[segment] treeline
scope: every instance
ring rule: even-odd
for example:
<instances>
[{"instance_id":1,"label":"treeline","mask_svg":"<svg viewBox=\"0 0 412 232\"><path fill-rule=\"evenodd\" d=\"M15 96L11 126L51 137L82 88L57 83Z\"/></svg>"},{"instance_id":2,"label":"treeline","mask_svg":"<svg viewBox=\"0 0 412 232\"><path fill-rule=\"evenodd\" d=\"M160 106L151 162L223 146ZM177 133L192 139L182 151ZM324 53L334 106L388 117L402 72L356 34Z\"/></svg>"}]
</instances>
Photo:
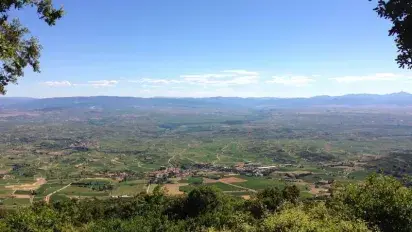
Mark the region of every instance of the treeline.
<instances>
[{"instance_id":1,"label":"treeline","mask_svg":"<svg viewBox=\"0 0 412 232\"><path fill-rule=\"evenodd\" d=\"M288 186L283 189L272 188L266 189L258 193L249 200L245 200L225 194L214 188L202 186L191 191L187 196L177 197L167 196L159 187L150 195L142 194L132 198L97 200L72 200L55 202L51 204L37 203L30 207L20 209L14 212L3 212L0 222L0 231L86 231L90 232L129 231L224 231L274 232L299 231L323 232L327 231L340 232L359 231L380 231L384 232L395 231L412 231L412 190L395 178L381 175L373 175L361 184L354 184L335 186L330 197L323 200L314 200L300 201L298 188L294 186Z\"/></svg>"},{"instance_id":2,"label":"treeline","mask_svg":"<svg viewBox=\"0 0 412 232\"><path fill-rule=\"evenodd\" d=\"M95 191L103 191L112 190L116 187L111 182L107 181L99 180L87 180L85 181L81 181L72 183L71 185L80 187L89 188Z\"/></svg>"}]
</instances>

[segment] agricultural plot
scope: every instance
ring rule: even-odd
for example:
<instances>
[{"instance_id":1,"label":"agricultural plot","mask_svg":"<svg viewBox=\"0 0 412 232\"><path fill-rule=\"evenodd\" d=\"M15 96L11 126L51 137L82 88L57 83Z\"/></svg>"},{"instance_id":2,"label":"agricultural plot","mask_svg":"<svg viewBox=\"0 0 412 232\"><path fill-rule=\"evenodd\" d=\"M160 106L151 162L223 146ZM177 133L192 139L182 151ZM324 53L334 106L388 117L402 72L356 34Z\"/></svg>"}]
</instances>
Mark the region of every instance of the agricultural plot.
<instances>
[{"instance_id":1,"label":"agricultural plot","mask_svg":"<svg viewBox=\"0 0 412 232\"><path fill-rule=\"evenodd\" d=\"M251 196L248 194L253 194L252 192L244 191L230 191L232 192L227 192L227 194L234 196L242 197L247 195Z\"/></svg>"},{"instance_id":2,"label":"agricultural plot","mask_svg":"<svg viewBox=\"0 0 412 232\"><path fill-rule=\"evenodd\" d=\"M285 182L278 180L274 179L270 179L258 177L254 177L242 176L241 178L246 180L246 182L242 182L238 183L235 184L249 189L257 190L261 190L265 188L271 187L275 187L282 188L285 186Z\"/></svg>"},{"instance_id":3,"label":"agricultural plot","mask_svg":"<svg viewBox=\"0 0 412 232\"><path fill-rule=\"evenodd\" d=\"M145 184L120 184L110 193L114 196L121 196L125 195L129 196L133 196L142 192L146 192L147 185Z\"/></svg>"},{"instance_id":4,"label":"agricultural plot","mask_svg":"<svg viewBox=\"0 0 412 232\"><path fill-rule=\"evenodd\" d=\"M248 181L243 179L234 177L226 177L228 178L223 178L218 180L210 181L206 181L205 183L201 184L197 182L193 182L189 185L184 185L180 187L180 191L187 192L188 192L197 186L202 186L200 185L214 187L224 192L234 192L243 191L247 192L249 190L248 189L244 187L239 185L239 186L236 184L241 183Z\"/></svg>"},{"instance_id":5,"label":"agricultural plot","mask_svg":"<svg viewBox=\"0 0 412 232\"><path fill-rule=\"evenodd\" d=\"M239 191L240 189L240 188L233 185L229 185L221 182L217 182L217 183L206 184L204 185L211 186L215 187L225 192L226 191Z\"/></svg>"},{"instance_id":6,"label":"agricultural plot","mask_svg":"<svg viewBox=\"0 0 412 232\"><path fill-rule=\"evenodd\" d=\"M59 195L75 196L84 197L94 197L109 196L110 193L106 191L95 191L89 188L83 187L71 186L59 192Z\"/></svg>"},{"instance_id":7,"label":"agricultural plot","mask_svg":"<svg viewBox=\"0 0 412 232\"><path fill-rule=\"evenodd\" d=\"M189 177L187 181L187 183L194 185L201 184L203 183L203 178L201 177Z\"/></svg>"},{"instance_id":8,"label":"agricultural plot","mask_svg":"<svg viewBox=\"0 0 412 232\"><path fill-rule=\"evenodd\" d=\"M229 194L243 196L243 192L252 193L268 187L282 187L286 184L296 184L301 188L303 196L308 197L325 189L321 186L313 188L318 182L353 182L362 181L367 175L381 169L395 176L412 175L411 118L410 109L392 110L367 108L363 109L273 109L268 106L260 109L243 108L239 106L228 109L216 107L154 106L142 109L136 108L95 110L80 107L75 110L53 109L26 112L24 117L8 113L0 122L0 151L0 197L7 199L13 196L33 196L33 201L40 201L50 194L50 202L59 199L93 197L131 196L144 192L151 193L158 184L164 186L170 194L181 194L199 185L214 186ZM228 177L229 171L239 164L245 165L278 167L269 173L259 170L255 172L232 172L242 176ZM175 168L181 171L158 177L156 172L168 168ZM27 199L19 200L19 205L27 203Z\"/></svg>"},{"instance_id":9,"label":"agricultural plot","mask_svg":"<svg viewBox=\"0 0 412 232\"><path fill-rule=\"evenodd\" d=\"M30 195L34 193L34 191L28 190L18 190L14 191L14 194L17 195Z\"/></svg>"},{"instance_id":10,"label":"agricultural plot","mask_svg":"<svg viewBox=\"0 0 412 232\"><path fill-rule=\"evenodd\" d=\"M36 198L39 197L44 197L49 194L65 186L65 184L55 183L47 183L43 185L40 188L35 191Z\"/></svg>"},{"instance_id":11,"label":"agricultural plot","mask_svg":"<svg viewBox=\"0 0 412 232\"><path fill-rule=\"evenodd\" d=\"M30 199L26 198L8 198L1 200L1 204L7 207L13 206L17 206L28 205L30 204Z\"/></svg>"},{"instance_id":12,"label":"agricultural plot","mask_svg":"<svg viewBox=\"0 0 412 232\"><path fill-rule=\"evenodd\" d=\"M190 188L194 186L188 186L188 184L186 183L179 183L177 184L167 184L163 185L163 187L166 192L166 194L171 195L181 195L185 193L186 192L182 190L192 189ZM184 187L188 187L187 189Z\"/></svg>"},{"instance_id":13,"label":"agricultural plot","mask_svg":"<svg viewBox=\"0 0 412 232\"><path fill-rule=\"evenodd\" d=\"M348 179L356 180L360 181L358 180L363 180L372 173L369 171L363 170L359 170L361 171L355 171L351 173L348 175Z\"/></svg>"},{"instance_id":14,"label":"agricultural plot","mask_svg":"<svg viewBox=\"0 0 412 232\"><path fill-rule=\"evenodd\" d=\"M50 201L51 203L59 201L65 201L70 199L69 197L63 194L53 194L50 199Z\"/></svg>"},{"instance_id":15,"label":"agricultural plot","mask_svg":"<svg viewBox=\"0 0 412 232\"><path fill-rule=\"evenodd\" d=\"M13 190L0 187L0 196L9 195L13 193L14 191Z\"/></svg>"}]
</instances>

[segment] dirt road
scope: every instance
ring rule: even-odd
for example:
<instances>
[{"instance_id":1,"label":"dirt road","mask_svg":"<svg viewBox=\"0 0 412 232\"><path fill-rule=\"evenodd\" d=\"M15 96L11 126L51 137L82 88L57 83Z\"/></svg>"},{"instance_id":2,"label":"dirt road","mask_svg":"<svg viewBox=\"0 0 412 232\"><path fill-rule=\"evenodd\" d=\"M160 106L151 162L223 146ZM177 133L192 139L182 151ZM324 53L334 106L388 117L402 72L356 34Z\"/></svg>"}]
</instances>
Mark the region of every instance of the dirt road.
<instances>
[{"instance_id":1,"label":"dirt road","mask_svg":"<svg viewBox=\"0 0 412 232\"><path fill-rule=\"evenodd\" d=\"M56 190L53 192L47 195L44 199L45 202L48 203L49 203L50 199L51 196L56 193L70 186L71 184L70 182L69 184L57 190Z\"/></svg>"},{"instance_id":2,"label":"dirt road","mask_svg":"<svg viewBox=\"0 0 412 232\"><path fill-rule=\"evenodd\" d=\"M242 186L236 185L226 182L220 182L234 187L236 187L242 189L247 190L251 192L257 193L257 191L253 189L247 188Z\"/></svg>"},{"instance_id":3,"label":"dirt road","mask_svg":"<svg viewBox=\"0 0 412 232\"><path fill-rule=\"evenodd\" d=\"M47 182L45 178L37 178L35 183L29 184L11 185L10 185L4 187L9 189L16 190L24 190L28 191L31 190L35 190L39 188L39 187Z\"/></svg>"}]
</instances>

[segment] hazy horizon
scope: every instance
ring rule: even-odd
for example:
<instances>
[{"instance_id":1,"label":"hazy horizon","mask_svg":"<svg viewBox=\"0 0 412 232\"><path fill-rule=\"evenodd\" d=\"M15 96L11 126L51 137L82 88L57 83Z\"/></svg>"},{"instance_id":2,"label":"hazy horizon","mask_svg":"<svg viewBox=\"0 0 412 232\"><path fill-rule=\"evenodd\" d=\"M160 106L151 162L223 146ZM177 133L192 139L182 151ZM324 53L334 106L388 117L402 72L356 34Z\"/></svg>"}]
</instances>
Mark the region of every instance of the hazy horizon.
<instances>
[{"instance_id":1,"label":"hazy horizon","mask_svg":"<svg viewBox=\"0 0 412 232\"><path fill-rule=\"evenodd\" d=\"M115 97L136 98L169 98L173 99L186 98L253 98L276 98L283 99L304 98L329 97L341 97L355 95L372 95L383 96L387 95L404 94L412 95L412 93L404 91L399 91L401 92L395 92L382 94L360 93L350 93L342 95L317 95L305 97L272 97L268 96L258 97L246 97L238 96L240 97L234 96L226 96L228 97L222 96L198 97L177 97L159 96L143 97L135 96L131 96L109 95L96 95L74 96L52 97L33 97L13 96L4 95L6 96L0 96L0 100L2 98L29 98L36 99L57 98L86 98L91 97Z\"/></svg>"}]
</instances>

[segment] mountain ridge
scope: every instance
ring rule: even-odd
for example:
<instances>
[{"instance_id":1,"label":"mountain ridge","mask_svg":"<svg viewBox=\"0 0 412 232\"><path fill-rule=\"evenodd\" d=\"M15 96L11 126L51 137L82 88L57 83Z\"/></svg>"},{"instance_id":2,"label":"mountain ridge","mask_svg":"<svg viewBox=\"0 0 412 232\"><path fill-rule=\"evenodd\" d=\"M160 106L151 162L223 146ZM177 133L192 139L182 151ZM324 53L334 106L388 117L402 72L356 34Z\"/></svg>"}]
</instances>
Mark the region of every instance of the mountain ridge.
<instances>
[{"instance_id":1,"label":"mountain ridge","mask_svg":"<svg viewBox=\"0 0 412 232\"><path fill-rule=\"evenodd\" d=\"M305 98L289 98L267 97L258 98L226 97L212 97L204 98L184 97L180 98L162 97L143 98L139 97L103 96L96 96L41 98L0 97L0 108L7 109L27 109L68 108L91 107L110 108L151 107L188 107L192 108L203 107L231 108L232 107L259 108L283 108L306 107L347 106L347 107L366 106L412 106L412 94L405 92L397 92L383 95L375 94L350 94L339 96L332 96L324 95Z\"/></svg>"}]
</instances>

